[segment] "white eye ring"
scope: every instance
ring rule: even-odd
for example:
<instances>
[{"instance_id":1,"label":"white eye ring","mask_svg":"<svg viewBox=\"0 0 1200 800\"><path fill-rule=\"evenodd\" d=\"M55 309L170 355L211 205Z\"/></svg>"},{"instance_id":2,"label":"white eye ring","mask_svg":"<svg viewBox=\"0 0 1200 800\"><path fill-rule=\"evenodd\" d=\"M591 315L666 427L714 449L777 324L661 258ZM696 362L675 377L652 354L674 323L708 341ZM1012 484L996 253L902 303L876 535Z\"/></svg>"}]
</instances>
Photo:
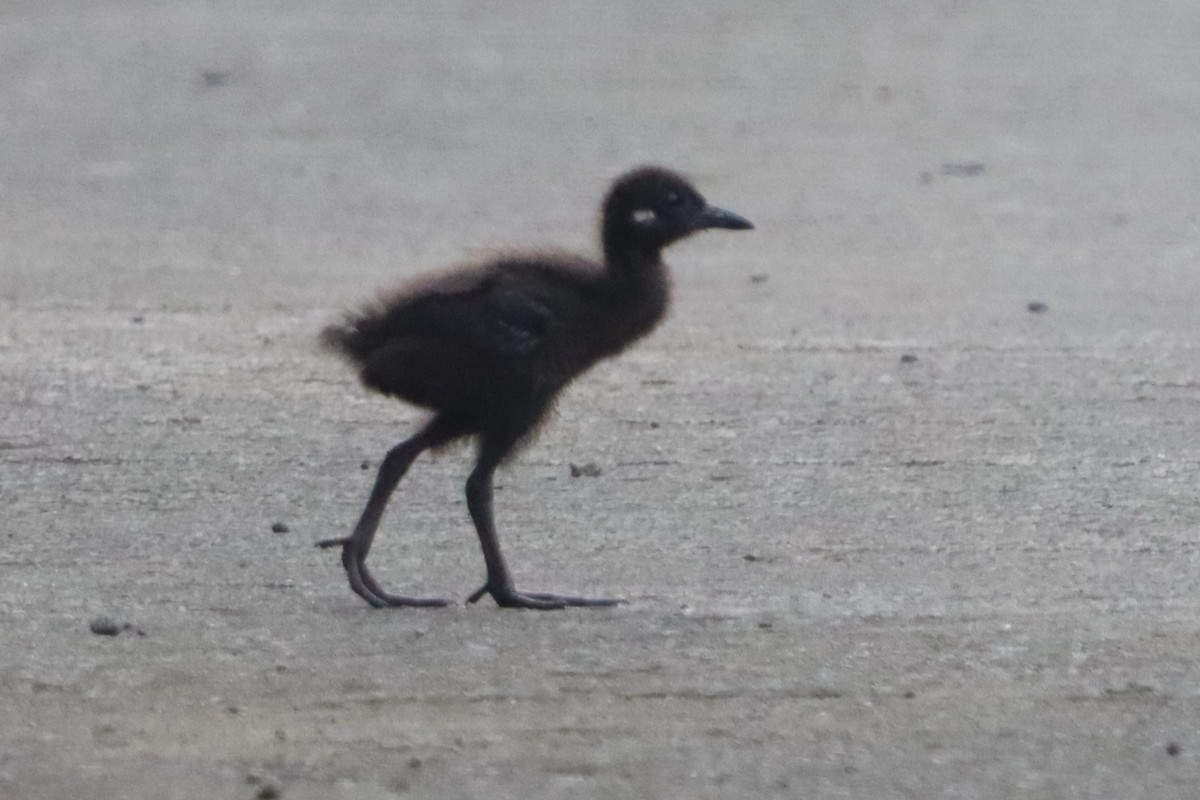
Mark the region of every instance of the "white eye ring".
<instances>
[{"instance_id":1,"label":"white eye ring","mask_svg":"<svg viewBox=\"0 0 1200 800\"><path fill-rule=\"evenodd\" d=\"M656 211L646 208L635 210L630 217L635 224L642 225L646 225L651 224L656 221L657 217Z\"/></svg>"}]
</instances>

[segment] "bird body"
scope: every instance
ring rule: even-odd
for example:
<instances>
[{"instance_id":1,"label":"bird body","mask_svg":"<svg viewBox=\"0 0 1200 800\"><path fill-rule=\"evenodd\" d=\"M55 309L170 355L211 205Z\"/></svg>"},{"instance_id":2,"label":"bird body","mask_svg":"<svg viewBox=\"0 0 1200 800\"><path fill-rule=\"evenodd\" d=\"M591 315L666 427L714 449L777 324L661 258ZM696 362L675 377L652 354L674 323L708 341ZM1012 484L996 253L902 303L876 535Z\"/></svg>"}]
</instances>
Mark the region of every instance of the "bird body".
<instances>
[{"instance_id":1,"label":"bird body","mask_svg":"<svg viewBox=\"0 0 1200 800\"><path fill-rule=\"evenodd\" d=\"M381 466L371 497L352 536L320 542L323 548L340 545L352 588L374 606L443 605L442 600L391 595L381 589L366 569L365 558L390 494L416 457L425 450L471 435L479 440L477 463L467 483L468 506L483 548L488 574L486 584L469 598L472 602L488 592L502 607L559 608L569 605L611 605L614 601L517 591L501 554L492 516L491 485L493 470L529 438L558 394L572 379L602 359L615 355L652 330L665 315L669 299L669 276L660 251L670 243L704 228L746 229L753 226L743 218L707 204L691 185L670 171L649 166L626 174L614 183L601 210L602 263L563 253L513 253L419 278L324 329L320 342L355 365L365 386L433 411L433 418L413 436L393 448Z\"/></svg>"},{"instance_id":2,"label":"bird body","mask_svg":"<svg viewBox=\"0 0 1200 800\"><path fill-rule=\"evenodd\" d=\"M600 360L616 354L653 329L667 311L669 277L661 261L645 265L628 275L614 274L599 263L562 253L512 254L487 262L420 278L321 332L321 343L357 364L364 385L421 407L479 420L488 415L498 397L508 397L527 407L537 399L548 402L577 375Z\"/></svg>"}]
</instances>

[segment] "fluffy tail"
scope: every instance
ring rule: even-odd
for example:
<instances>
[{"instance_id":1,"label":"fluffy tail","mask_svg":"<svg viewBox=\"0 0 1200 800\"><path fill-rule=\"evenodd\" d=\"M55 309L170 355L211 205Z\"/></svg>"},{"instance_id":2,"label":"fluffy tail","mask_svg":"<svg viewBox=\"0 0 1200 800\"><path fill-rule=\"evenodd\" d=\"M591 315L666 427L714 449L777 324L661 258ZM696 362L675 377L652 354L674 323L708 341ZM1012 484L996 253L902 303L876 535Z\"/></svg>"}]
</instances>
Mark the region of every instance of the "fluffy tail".
<instances>
[{"instance_id":1,"label":"fluffy tail","mask_svg":"<svg viewBox=\"0 0 1200 800\"><path fill-rule=\"evenodd\" d=\"M347 313L341 321L325 327L320 333L318 339L323 348L339 355L356 364L362 364L378 346L383 327L383 320L377 311L365 309L356 313Z\"/></svg>"}]
</instances>

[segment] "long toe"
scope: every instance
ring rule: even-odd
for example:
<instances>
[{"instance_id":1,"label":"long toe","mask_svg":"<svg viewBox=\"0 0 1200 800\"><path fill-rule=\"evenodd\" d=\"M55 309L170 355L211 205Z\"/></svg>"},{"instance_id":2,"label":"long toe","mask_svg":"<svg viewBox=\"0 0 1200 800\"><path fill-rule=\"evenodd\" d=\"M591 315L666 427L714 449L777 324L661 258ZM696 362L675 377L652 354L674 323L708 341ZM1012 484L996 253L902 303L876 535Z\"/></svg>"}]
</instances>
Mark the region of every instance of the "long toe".
<instances>
[{"instance_id":1,"label":"long toe","mask_svg":"<svg viewBox=\"0 0 1200 800\"><path fill-rule=\"evenodd\" d=\"M449 605L449 601L443 598L431 597L414 597L384 593L378 597L384 602L387 607L413 607L424 608L445 607Z\"/></svg>"},{"instance_id":2,"label":"long toe","mask_svg":"<svg viewBox=\"0 0 1200 800\"><path fill-rule=\"evenodd\" d=\"M416 597L394 594L384 591L368 570L363 559L350 559L345 562L351 588L372 606L377 608L392 607L445 607L449 603L445 599L433 597Z\"/></svg>"},{"instance_id":3,"label":"long toe","mask_svg":"<svg viewBox=\"0 0 1200 800\"><path fill-rule=\"evenodd\" d=\"M596 598L548 593L529 592L524 595L542 601L555 603L571 607L611 607L629 603L623 598Z\"/></svg>"},{"instance_id":4,"label":"long toe","mask_svg":"<svg viewBox=\"0 0 1200 800\"><path fill-rule=\"evenodd\" d=\"M352 538L339 540L328 540L331 544L318 543L323 546L343 545L342 560L351 589L373 607L377 608L398 607L443 607L449 605L446 599L431 597L414 597L392 594L384 590L367 569L364 557Z\"/></svg>"},{"instance_id":5,"label":"long toe","mask_svg":"<svg viewBox=\"0 0 1200 800\"><path fill-rule=\"evenodd\" d=\"M498 596L493 593L493 597L499 606L503 608L517 608L537 610L560 610L567 607L565 603L559 602L547 596L541 597L535 597L531 595L519 592L502 593Z\"/></svg>"},{"instance_id":6,"label":"long toe","mask_svg":"<svg viewBox=\"0 0 1200 800\"><path fill-rule=\"evenodd\" d=\"M384 608L390 605L386 598L387 593L382 590L366 568L365 564L362 560L351 555L347 557L348 547L343 552L343 564L345 568L351 589L373 607L378 608Z\"/></svg>"},{"instance_id":7,"label":"long toe","mask_svg":"<svg viewBox=\"0 0 1200 800\"><path fill-rule=\"evenodd\" d=\"M522 592L514 590L494 590L485 586L470 596L467 601L472 604L485 594L490 594L499 606L505 608L519 608L539 610L559 610L571 607L611 607L627 602L621 599L595 598L539 592Z\"/></svg>"},{"instance_id":8,"label":"long toe","mask_svg":"<svg viewBox=\"0 0 1200 800\"><path fill-rule=\"evenodd\" d=\"M366 568L366 564L358 560L347 564L347 572L351 589L375 608L396 607L444 607L448 605L448 601L442 598L430 597L417 597L394 594L384 591Z\"/></svg>"}]
</instances>

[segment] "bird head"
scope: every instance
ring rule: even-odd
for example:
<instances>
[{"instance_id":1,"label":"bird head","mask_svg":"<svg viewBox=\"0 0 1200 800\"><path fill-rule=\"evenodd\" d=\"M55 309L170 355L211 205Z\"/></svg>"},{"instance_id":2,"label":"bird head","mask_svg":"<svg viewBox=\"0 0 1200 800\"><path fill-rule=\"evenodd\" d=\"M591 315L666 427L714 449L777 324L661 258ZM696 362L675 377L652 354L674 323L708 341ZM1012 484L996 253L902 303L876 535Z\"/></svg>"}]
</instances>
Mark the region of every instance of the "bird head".
<instances>
[{"instance_id":1,"label":"bird head","mask_svg":"<svg viewBox=\"0 0 1200 800\"><path fill-rule=\"evenodd\" d=\"M671 171L658 167L641 167L623 175L614 182L603 205L603 235L606 250L625 248L648 252L655 252L698 231L715 228L738 230L753 229L753 224L736 213L711 205L688 181Z\"/></svg>"}]
</instances>

